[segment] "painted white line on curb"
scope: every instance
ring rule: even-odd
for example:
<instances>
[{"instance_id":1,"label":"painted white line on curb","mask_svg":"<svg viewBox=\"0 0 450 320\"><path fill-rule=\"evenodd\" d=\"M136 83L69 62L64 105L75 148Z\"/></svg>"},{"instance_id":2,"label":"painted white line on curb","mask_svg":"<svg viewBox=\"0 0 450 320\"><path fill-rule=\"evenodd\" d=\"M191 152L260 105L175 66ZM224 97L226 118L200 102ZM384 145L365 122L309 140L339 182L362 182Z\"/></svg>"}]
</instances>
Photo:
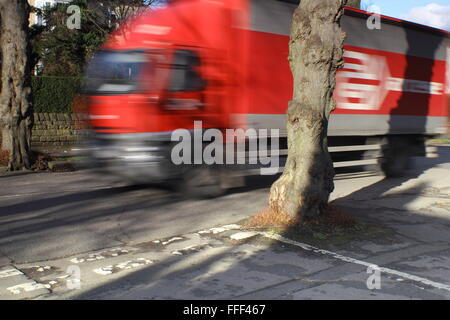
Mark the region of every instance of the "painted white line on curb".
<instances>
[{"instance_id":1,"label":"painted white line on curb","mask_svg":"<svg viewBox=\"0 0 450 320\"><path fill-rule=\"evenodd\" d=\"M368 267L376 267L381 272L393 275L406 279L422 283L423 284L431 286L435 288L445 290L450 292L450 285L445 284L436 282L431 280L388 268L378 266L372 263L367 262L338 254L331 251L320 249L313 246L292 240L279 235L265 232L259 232L259 234L265 237L296 246L308 251L312 251L318 253L331 256L336 259L346 262L362 265Z\"/></svg>"}]
</instances>

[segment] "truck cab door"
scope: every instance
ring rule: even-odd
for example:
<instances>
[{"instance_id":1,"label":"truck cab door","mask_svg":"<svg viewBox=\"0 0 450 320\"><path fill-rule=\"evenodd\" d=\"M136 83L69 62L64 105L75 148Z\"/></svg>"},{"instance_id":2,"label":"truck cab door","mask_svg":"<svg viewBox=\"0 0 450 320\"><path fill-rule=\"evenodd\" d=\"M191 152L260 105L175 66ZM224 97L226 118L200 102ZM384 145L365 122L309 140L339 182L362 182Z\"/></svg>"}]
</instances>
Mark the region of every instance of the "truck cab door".
<instances>
[{"instance_id":1,"label":"truck cab door","mask_svg":"<svg viewBox=\"0 0 450 320\"><path fill-rule=\"evenodd\" d=\"M199 55L197 51L186 49L178 49L173 52L173 58L171 66L170 77L168 85L167 99L164 108L167 110L202 111L205 104L205 90L207 85L206 81L202 76L200 70L201 63Z\"/></svg>"}]
</instances>

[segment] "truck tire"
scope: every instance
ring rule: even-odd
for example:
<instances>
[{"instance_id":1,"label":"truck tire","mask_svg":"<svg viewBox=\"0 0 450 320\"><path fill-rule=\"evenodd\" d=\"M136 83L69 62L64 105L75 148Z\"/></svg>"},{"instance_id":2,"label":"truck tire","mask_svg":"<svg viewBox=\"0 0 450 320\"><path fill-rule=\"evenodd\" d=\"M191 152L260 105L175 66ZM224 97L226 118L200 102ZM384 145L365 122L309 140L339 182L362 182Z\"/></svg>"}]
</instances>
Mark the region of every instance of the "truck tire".
<instances>
[{"instance_id":1,"label":"truck tire","mask_svg":"<svg viewBox=\"0 0 450 320\"><path fill-rule=\"evenodd\" d=\"M366 171L370 171L380 175L384 174L381 168L381 150L367 150L362 153L362 159L365 160L376 160L377 162L378 163L364 165L363 168ZM381 141L379 137L368 137L365 142L366 145L380 145L382 141Z\"/></svg>"},{"instance_id":2,"label":"truck tire","mask_svg":"<svg viewBox=\"0 0 450 320\"><path fill-rule=\"evenodd\" d=\"M382 144L382 156L380 160L380 167L382 171L386 177L400 177L404 175L409 168L411 160L410 157L410 150L409 143L408 139L399 137L392 137L384 140Z\"/></svg>"},{"instance_id":3,"label":"truck tire","mask_svg":"<svg viewBox=\"0 0 450 320\"><path fill-rule=\"evenodd\" d=\"M201 199L213 198L218 197L224 194L226 190L222 187L221 180L221 173L219 167L208 165L195 165L187 168L183 174L181 183L178 189L185 197Z\"/></svg>"},{"instance_id":4,"label":"truck tire","mask_svg":"<svg viewBox=\"0 0 450 320\"><path fill-rule=\"evenodd\" d=\"M365 171L369 171L373 172L378 175L384 174L382 169L381 166L381 159L378 150L368 150L363 153L362 159L365 160L370 160L374 159L377 160L377 164L368 164L363 166L363 170Z\"/></svg>"}]
</instances>

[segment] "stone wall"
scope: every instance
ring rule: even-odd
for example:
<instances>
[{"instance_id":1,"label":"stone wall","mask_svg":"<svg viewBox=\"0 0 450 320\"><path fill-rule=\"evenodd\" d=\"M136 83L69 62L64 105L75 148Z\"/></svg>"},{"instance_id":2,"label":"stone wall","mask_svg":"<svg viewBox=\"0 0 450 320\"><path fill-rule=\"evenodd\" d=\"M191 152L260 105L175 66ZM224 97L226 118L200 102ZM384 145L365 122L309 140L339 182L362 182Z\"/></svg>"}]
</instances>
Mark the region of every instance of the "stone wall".
<instances>
[{"instance_id":1,"label":"stone wall","mask_svg":"<svg viewBox=\"0 0 450 320\"><path fill-rule=\"evenodd\" d=\"M42 113L34 113L34 124L32 132L32 147L42 147L74 145L81 139L81 130L84 130L88 128L87 123L83 114Z\"/></svg>"}]
</instances>

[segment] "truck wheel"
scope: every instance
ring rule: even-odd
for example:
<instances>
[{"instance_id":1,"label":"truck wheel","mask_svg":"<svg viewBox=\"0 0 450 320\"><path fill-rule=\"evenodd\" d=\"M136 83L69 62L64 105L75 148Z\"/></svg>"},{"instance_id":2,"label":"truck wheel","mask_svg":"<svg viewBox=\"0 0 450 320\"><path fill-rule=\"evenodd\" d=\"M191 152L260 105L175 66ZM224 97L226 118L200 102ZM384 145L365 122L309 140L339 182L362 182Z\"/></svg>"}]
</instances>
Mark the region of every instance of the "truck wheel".
<instances>
[{"instance_id":1,"label":"truck wheel","mask_svg":"<svg viewBox=\"0 0 450 320\"><path fill-rule=\"evenodd\" d=\"M363 167L365 171L370 171L374 172L378 175L382 175L383 173L382 169L381 168L381 150L367 150L363 152L362 157L363 160L376 160L377 162L378 163L364 165ZM380 138L376 137L370 137L366 139L366 144L369 145L380 145L381 143Z\"/></svg>"},{"instance_id":2,"label":"truck wheel","mask_svg":"<svg viewBox=\"0 0 450 320\"><path fill-rule=\"evenodd\" d=\"M382 170L386 177L400 177L404 175L410 165L410 151L409 144L407 139L397 138L390 138L392 139L387 139L387 143L382 143L382 156L380 166Z\"/></svg>"},{"instance_id":3,"label":"truck wheel","mask_svg":"<svg viewBox=\"0 0 450 320\"><path fill-rule=\"evenodd\" d=\"M363 166L364 170L373 172L379 175L383 174L383 172L381 168L381 161L380 157L379 152L378 150L368 150L363 153L362 159L365 160L370 160L374 159L377 160L377 164L368 164Z\"/></svg>"},{"instance_id":4,"label":"truck wheel","mask_svg":"<svg viewBox=\"0 0 450 320\"><path fill-rule=\"evenodd\" d=\"M220 196L224 194L225 190L221 185L221 174L220 169L214 166L204 165L199 166L194 166L187 168L183 175L179 190L184 195L191 198L212 198Z\"/></svg>"}]
</instances>

